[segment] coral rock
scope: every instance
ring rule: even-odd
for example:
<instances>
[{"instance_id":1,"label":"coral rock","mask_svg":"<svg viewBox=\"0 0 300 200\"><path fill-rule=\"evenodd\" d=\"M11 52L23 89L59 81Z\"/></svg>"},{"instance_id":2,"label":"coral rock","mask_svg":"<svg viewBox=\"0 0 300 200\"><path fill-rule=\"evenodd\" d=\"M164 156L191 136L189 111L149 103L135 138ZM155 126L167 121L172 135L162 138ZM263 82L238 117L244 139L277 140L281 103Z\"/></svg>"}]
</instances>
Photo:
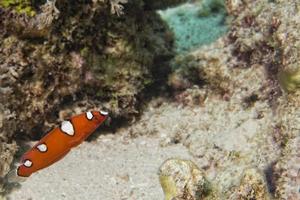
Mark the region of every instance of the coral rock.
<instances>
[{"instance_id":1,"label":"coral rock","mask_svg":"<svg viewBox=\"0 0 300 200\"><path fill-rule=\"evenodd\" d=\"M166 200L178 199L195 200L203 199L205 197L209 196L212 191L211 185L206 178L204 174L192 161L179 159L167 159L161 166L159 170L159 177L161 185L164 191Z\"/></svg>"},{"instance_id":2,"label":"coral rock","mask_svg":"<svg viewBox=\"0 0 300 200\"><path fill-rule=\"evenodd\" d=\"M265 200L269 200L270 198L266 184L266 182L261 172L260 174L256 169L246 169L241 179L240 185L233 192L229 199L233 200L237 199L250 200L254 199Z\"/></svg>"}]
</instances>

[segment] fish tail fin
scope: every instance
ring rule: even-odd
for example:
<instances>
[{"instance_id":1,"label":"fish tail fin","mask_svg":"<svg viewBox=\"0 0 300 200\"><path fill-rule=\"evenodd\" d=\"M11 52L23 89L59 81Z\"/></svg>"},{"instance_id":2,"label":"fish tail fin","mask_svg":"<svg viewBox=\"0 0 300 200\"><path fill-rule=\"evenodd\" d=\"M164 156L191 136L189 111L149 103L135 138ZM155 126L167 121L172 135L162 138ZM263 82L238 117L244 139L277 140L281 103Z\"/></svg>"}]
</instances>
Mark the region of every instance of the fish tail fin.
<instances>
[{"instance_id":1,"label":"fish tail fin","mask_svg":"<svg viewBox=\"0 0 300 200\"><path fill-rule=\"evenodd\" d=\"M18 175L17 170L17 168L15 168L11 170L6 176L7 181L11 183L16 182L23 182L27 179L26 177L22 177Z\"/></svg>"}]
</instances>

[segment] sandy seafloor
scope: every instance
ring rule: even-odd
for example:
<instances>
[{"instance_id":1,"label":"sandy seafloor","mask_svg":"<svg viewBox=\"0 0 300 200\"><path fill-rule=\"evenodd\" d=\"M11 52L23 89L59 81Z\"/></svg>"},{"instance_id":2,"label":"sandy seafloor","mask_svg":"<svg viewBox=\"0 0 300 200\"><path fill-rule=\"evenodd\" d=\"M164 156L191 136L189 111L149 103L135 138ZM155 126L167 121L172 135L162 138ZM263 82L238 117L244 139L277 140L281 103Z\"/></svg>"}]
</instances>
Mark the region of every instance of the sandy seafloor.
<instances>
[{"instance_id":1,"label":"sandy seafloor","mask_svg":"<svg viewBox=\"0 0 300 200\"><path fill-rule=\"evenodd\" d=\"M242 111L238 105L212 98L207 100L204 107L186 107L179 104L162 99L152 101L142 115L140 119L130 126L121 128L114 134L101 135L90 142L85 142L77 148L70 152L65 158L51 166L34 174L17 189L7 196L12 200L41 200L64 199L73 200L80 199L123 200L127 199L134 200L158 200L164 198L157 173L161 164L168 158L179 158L193 160L200 168L205 169L206 175L213 185L226 191L238 185L239 180L245 170L253 167L261 171L279 154L275 146L268 142L270 138L264 124L268 124L269 118L266 111L264 119L256 119L254 110L264 110L261 104L257 105L253 109ZM235 109L240 110L238 113Z\"/></svg>"},{"instance_id":2,"label":"sandy seafloor","mask_svg":"<svg viewBox=\"0 0 300 200\"><path fill-rule=\"evenodd\" d=\"M85 200L95 199L110 200L141 199L146 200L163 199L164 195L159 183L157 172L159 167L163 161L170 157L191 158L186 148L180 144L163 147L160 144L161 139L157 136L150 137L140 136L134 139L129 139L122 129L118 133L114 134L103 135L91 142L85 142L73 150L62 160L47 168L36 173L22 183L20 188L12 192L7 199L16 200L50 200L55 199L60 200L64 199L73 200Z\"/></svg>"},{"instance_id":3,"label":"sandy seafloor","mask_svg":"<svg viewBox=\"0 0 300 200\"><path fill-rule=\"evenodd\" d=\"M239 197L251 196L251 191L247 188L254 188L253 191L258 199L271 199L269 193L280 195L281 199L299 199L299 171L298 162L299 135L297 131L300 130L297 120L299 113L298 106L285 105L285 98L281 98L282 103L278 105L278 110L274 110L263 93L265 87L271 87L264 68L260 66L242 69L228 67L227 56L230 56L230 48L224 50L224 43L220 40L216 44L193 53L196 58L198 68L205 67L211 79L221 79L231 93L228 99L219 95L217 89L213 90L209 88L191 88L181 95L192 99L194 92L199 98L200 104L183 105L186 99L182 97L181 102L176 102L176 98L169 101L162 98L151 102L138 121L130 126L121 128L115 133L110 133L102 135L90 142L85 142L77 148L72 151L62 160L46 169L39 171L8 195L8 199L15 200L42 200L65 199L74 200L78 199L125 200L157 200L165 198L157 176L159 166L167 159L173 157L193 160L200 169L204 171L207 178L215 188L222 192L221 199L226 195L226 199L244 199ZM281 137L282 133L275 128L280 124L284 124L295 136L288 141ZM254 94L259 98L247 105L245 101ZM248 182L247 175L250 171L253 175L253 179ZM286 148L282 150L281 139L286 144ZM280 178L274 182L274 174ZM212 86L219 81L211 81Z\"/></svg>"}]
</instances>

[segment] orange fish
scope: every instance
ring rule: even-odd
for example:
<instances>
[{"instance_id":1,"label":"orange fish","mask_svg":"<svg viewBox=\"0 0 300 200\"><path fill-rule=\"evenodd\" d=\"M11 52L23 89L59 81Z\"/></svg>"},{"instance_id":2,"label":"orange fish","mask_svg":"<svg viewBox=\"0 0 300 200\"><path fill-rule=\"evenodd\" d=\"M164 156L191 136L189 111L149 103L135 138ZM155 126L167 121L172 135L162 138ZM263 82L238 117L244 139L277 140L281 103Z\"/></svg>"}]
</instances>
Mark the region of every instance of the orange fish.
<instances>
[{"instance_id":1,"label":"orange fish","mask_svg":"<svg viewBox=\"0 0 300 200\"><path fill-rule=\"evenodd\" d=\"M47 167L61 159L74 147L75 147L84 141L90 134L94 132L97 127L107 118L108 113L104 111L96 112L98 111L91 111L72 117L70 120L64 121L61 123L60 127L55 128L46 135L35 145L21 157L21 164L16 170L15 177L29 177L33 173L37 171Z\"/></svg>"}]
</instances>

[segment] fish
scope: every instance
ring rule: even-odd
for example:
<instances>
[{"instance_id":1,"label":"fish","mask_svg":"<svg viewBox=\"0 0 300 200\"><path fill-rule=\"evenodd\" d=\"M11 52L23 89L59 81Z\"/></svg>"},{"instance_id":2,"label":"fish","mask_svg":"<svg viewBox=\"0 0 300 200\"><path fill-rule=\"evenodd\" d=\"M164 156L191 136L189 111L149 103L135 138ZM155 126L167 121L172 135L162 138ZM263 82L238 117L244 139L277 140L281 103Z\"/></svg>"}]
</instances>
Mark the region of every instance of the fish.
<instances>
[{"instance_id":1,"label":"fish","mask_svg":"<svg viewBox=\"0 0 300 200\"><path fill-rule=\"evenodd\" d=\"M23 181L34 173L49 166L58 161L62 159L65 155L69 153L71 149L79 145L90 135L104 122L108 115L108 112L104 111L90 111L74 116L68 120L62 122L60 126L55 128L48 133L36 144L23 155L20 162L19 166L8 174L7 178L9 182Z\"/></svg>"}]
</instances>

